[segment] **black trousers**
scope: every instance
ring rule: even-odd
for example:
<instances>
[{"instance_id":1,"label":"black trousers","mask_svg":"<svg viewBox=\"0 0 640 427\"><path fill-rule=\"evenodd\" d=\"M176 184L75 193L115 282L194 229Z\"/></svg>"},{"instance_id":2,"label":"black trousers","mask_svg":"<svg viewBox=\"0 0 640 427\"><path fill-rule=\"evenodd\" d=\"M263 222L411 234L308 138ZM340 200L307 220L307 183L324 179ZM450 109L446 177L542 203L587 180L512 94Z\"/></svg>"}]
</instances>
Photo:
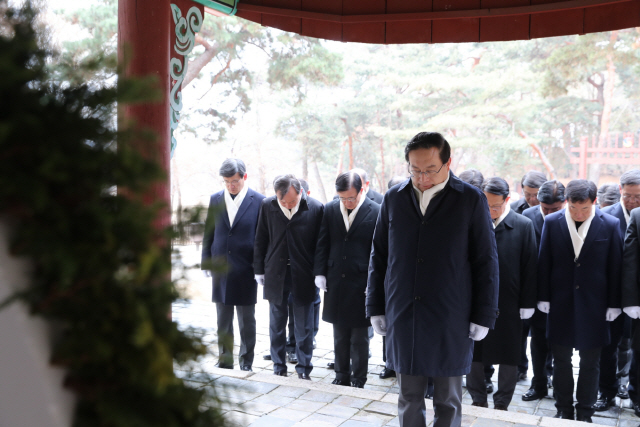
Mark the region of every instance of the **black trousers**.
<instances>
[{"instance_id":1,"label":"black trousers","mask_svg":"<svg viewBox=\"0 0 640 427\"><path fill-rule=\"evenodd\" d=\"M614 398L620 385L620 376L626 376L625 368L628 364L630 339L624 337L625 323L629 318L624 314L619 316L615 321L609 323L611 339L610 344L602 348L600 363L600 367L599 390L603 397L608 398Z\"/></svg>"},{"instance_id":2,"label":"black trousers","mask_svg":"<svg viewBox=\"0 0 640 427\"><path fill-rule=\"evenodd\" d=\"M239 362L240 366L252 366L256 341L256 332L255 305L239 306L227 305L220 303L216 303L218 335L219 359L220 364L230 365L233 366L233 354L234 332L233 328L234 312L234 307L238 317L238 322L241 341L239 356Z\"/></svg>"},{"instance_id":3,"label":"black trousers","mask_svg":"<svg viewBox=\"0 0 640 427\"><path fill-rule=\"evenodd\" d=\"M498 377L498 387L496 391L493 395L493 400L495 405L501 405L508 407L512 399L516 386L518 376L517 367L514 365L500 365ZM473 402L482 404L487 403L487 399L488 395L485 383L485 367L482 362L472 362L471 369L466 378L466 383L467 389L472 397Z\"/></svg>"},{"instance_id":4,"label":"black trousers","mask_svg":"<svg viewBox=\"0 0 640 427\"><path fill-rule=\"evenodd\" d=\"M529 361L527 355L527 346L530 329L531 324L530 319L521 320L523 324L522 330L521 343L521 358L520 362L517 367L518 374L522 373L526 375L528 369Z\"/></svg>"},{"instance_id":5,"label":"black trousers","mask_svg":"<svg viewBox=\"0 0 640 427\"><path fill-rule=\"evenodd\" d=\"M553 358L550 346L547 340L546 333L546 327L538 327L533 321L530 325L531 339L530 345L531 351L531 360L533 372L533 376L530 388L535 390L538 394L548 395L548 381L547 377L553 375Z\"/></svg>"},{"instance_id":6,"label":"black trousers","mask_svg":"<svg viewBox=\"0 0 640 427\"><path fill-rule=\"evenodd\" d=\"M575 407L578 415L583 416L592 416L594 412L593 405L596 403L597 397L599 374L599 366L601 347L587 350L579 350L580 360L580 366L576 391L576 397L577 403ZM551 347L554 359L554 369L553 382L556 399L556 407L558 411L562 411L568 413L573 413L573 394L574 384L572 360L573 348L552 344Z\"/></svg>"},{"instance_id":7,"label":"black trousers","mask_svg":"<svg viewBox=\"0 0 640 427\"><path fill-rule=\"evenodd\" d=\"M293 297L291 294L288 299L288 334L286 350L288 352L294 352L296 345L295 332L294 334L295 326L295 322L293 314ZM313 336L315 337L317 334L319 329L320 313L320 309L321 299L319 294L319 290L320 289L316 288L316 298L314 301L314 327Z\"/></svg>"},{"instance_id":8,"label":"black trousers","mask_svg":"<svg viewBox=\"0 0 640 427\"><path fill-rule=\"evenodd\" d=\"M352 328L343 325L333 324L335 362L335 367L336 379L343 381L353 381L358 380L364 384L367 379L368 357L370 339L368 333L368 327Z\"/></svg>"}]
</instances>

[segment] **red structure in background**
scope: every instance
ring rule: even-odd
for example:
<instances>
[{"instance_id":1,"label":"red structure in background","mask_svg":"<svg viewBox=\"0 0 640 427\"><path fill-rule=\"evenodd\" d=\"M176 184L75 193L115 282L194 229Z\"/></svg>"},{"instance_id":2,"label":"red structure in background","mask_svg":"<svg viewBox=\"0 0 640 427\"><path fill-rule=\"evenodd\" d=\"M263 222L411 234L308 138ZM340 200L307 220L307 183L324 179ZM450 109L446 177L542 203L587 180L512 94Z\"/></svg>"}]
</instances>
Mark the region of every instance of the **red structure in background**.
<instances>
[{"instance_id":1,"label":"red structure in background","mask_svg":"<svg viewBox=\"0 0 640 427\"><path fill-rule=\"evenodd\" d=\"M580 146L571 148L571 153L577 153L579 156L571 156L570 163L579 165L579 179L587 179L588 164L640 165L640 138L629 131L624 133L611 133L608 139L599 141L597 137L593 136L590 143L588 137L582 137L580 140Z\"/></svg>"}]
</instances>

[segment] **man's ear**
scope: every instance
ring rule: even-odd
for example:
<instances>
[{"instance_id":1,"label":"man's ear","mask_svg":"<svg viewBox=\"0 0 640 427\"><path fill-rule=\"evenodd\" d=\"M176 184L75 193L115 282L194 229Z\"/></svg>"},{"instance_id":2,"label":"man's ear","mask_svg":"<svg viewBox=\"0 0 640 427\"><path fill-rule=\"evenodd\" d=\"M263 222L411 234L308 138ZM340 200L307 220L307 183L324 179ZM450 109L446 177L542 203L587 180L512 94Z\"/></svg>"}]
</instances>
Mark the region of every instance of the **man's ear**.
<instances>
[{"instance_id":1,"label":"man's ear","mask_svg":"<svg viewBox=\"0 0 640 427\"><path fill-rule=\"evenodd\" d=\"M247 180L248 176L249 175L245 173L243 177L244 180Z\"/></svg>"},{"instance_id":2,"label":"man's ear","mask_svg":"<svg viewBox=\"0 0 640 427\"><path fill-rule=\"evenodd\" d=\"M511 196L507 196L505 199L505 202L508 202L510 200Z\"/></svg>"}]
</instances>

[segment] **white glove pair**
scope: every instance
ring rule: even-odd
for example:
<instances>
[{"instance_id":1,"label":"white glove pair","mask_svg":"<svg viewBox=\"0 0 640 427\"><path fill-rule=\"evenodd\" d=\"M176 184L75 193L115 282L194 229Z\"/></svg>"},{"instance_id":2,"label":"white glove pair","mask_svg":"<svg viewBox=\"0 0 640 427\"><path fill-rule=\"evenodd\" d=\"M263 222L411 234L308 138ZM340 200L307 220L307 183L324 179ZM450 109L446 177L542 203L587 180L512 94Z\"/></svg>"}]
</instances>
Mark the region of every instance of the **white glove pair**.
<instances>
[{"instance_id":1,"label":"white glove pair","mask_svg":"<svg viewBox=\"0 0 640 427\"><path fill-rule=\"evenodd\" d=\"M370 317L371 324L374 329L376 333L382 336L386 336L387 329L386 324L386 319L384 315L379 315ZM485 338L490 328L484 327L470 322L469 333L469 337L475 341L479 341Z\"/></svg>"},{"instance_id":2,"label":"white glove pair","mask_svg":"<svg viewBox=\"0 0 640 427\"><path fill-rule=\"evenodd\" d=\"M618 308L608 308L606 312L606 321L614 321L622 312L622 310ZM537 305L539 310L545 313L549 313L550 309L550 302L544 301L539 301ZM640 307L635 307L639 310L637 312L640 316ZM627 307L630 309L635 308L633 307ZM625 308L626 313L627 308Z\"/></svg>"},{"instance_id":3,"label":"white glove pair","mask_svg":"<svg viewBox=\"0 0 640 427\"><path fill-rule=\"evenodd\" d=\"M628 307L626 307L622 310L632 319L636 319L640 318L640 306L632 306Z\"/></svg>"},{"instance_id":4,"label":"white glove pair","mask_svg":"<svg viewBox=\"0 0 640 427\"><path fill-rule=\"evenodd\" d=\"M519 310L520 314L520 318L524 320L524 319L528 319L532 317L535 311L535 308L526 308L524 309L522 308Z\"/></svg>"},{"instance_id":5,"label":"white glove pair","mask_svg":"<svg viewBox=\"0 0 640 427\"><path fill-rule=\"evenodd\" d=\"M315 276L315 283L316 287L325 292L327 292L326 277L321 275L317 275L319 276Z\"/></svg>"},{"instance_id":6,"label":"white glove pair","mask_svg":"<svg viewBox=\"0 0 640 427\"><path fill-rule=\"evenodd\" d=\"M259 285L264 286L264 275L256 275L254 276L255 280Z\"/></svg>"}]
</instances>

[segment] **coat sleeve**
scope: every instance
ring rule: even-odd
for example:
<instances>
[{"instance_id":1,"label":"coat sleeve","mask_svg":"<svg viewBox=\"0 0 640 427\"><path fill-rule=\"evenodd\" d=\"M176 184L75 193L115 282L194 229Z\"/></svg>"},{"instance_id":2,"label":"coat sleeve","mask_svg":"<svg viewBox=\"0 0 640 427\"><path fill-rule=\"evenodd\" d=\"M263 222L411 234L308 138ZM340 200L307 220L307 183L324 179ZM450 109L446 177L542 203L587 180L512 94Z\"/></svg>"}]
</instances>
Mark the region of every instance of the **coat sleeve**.
<instances>
[{"instance_id":1,"label":"coat sleeve","mask_svg":"<svg viewBox=\"0 0 640 427\"><path fill-rule=\"evenodd\" d=\"M621 308L621 276L623 256L623 239L620 228L619 221L616 217L615 226L612 235L612 241L609 253L609 259L607 264L608 286L608 308Z\"/></svg>"},{"instance_id":2,"label":"coat sleeve","mask_svg":"<svg viewBox=\"0 0 640 427\"><path fill-rule=\"evenodd\" d=\"M521 254L520 282L521 286L520 291L520 299L519 304L520 308L535 308L537 301L537 250L536 237L533 222L529 221L524 231L523 247Z\"/></svg>"},{"instance_id":3,"label":"coat sleeve","mask_svg":"<svg viewBox=\"0 0 640 427\"><path fill-rule=\"evenodd\" d=\"M319 276L317 275L327 276L327 262L330 250L331 239L330 238L330 231L328 222L329 220L327 213L324 211L318 237L314 260L314 275Z\"/></svg>"},{"instance_id":4,"label":"coat sleeve","mask_svg":"<svg viewBox=\"0 0 640 427\"><path fill-rule=\"evenodd\" d=\"M622 273L622 307L640 306L640 301L638 277L638 269L640 265L640 252L639 248L637 216L632 213L625 236L624 247Z\"/></svg>"},{"instance_id":5,"label":"coat sleeve","mask_svg":"<svg viewBox=\"0 0 640 427\"><path fill-rule=\"evenodd\" d=\"M469 260L471 265L472 285L472 301L470 322L493 329L495 321L499 314L498 308L499 274L497 248L495 236L486 199L483 194L475 204L469 231Z\"/></svg>"},{"instance_id":6,"label":"coat sleeve","mask_svg":"<svg viewBox=\"0 0 640 427\"><path fill-rule=\"evenodd\" d=\"M205 222L205 226L202 244L201 267L202 270L207 270L211 268L212 257L211 248L214 240L215 226L215 221L218 214L216 207L213 202L213 197L211 197L206 219Z\"/></svg>"},{"instance_id":7,"label":"coat sleeve","mask_svg":"<svg viewBox=\"0 0 640 427\"><path fill-rule=\"evenodd\" d=\"M269 199L263 199L260 208L258 220L254 245L254 255L253 266L255 275L265 275L265 259L269 244L269 232L267 219L268 213L268 203L264 203Z\"/></svg>"},{"instance_id":8,"label":"coat sleeve","mask_svg":"<svg viewBox=\"0 0 640 427\"><path fill-rule=\"evenodd\" d=\"M538 301L544 301L549 302L551 297L551 282L550 278L552 266L552 259L550 235L550 228L549 224L546 220L542 229L538 259Z\"/></svg>"},{"instance_id":9,"label":"coat sleeve","mask_svg":"<svg viewBox=\"0 0 640 427\"><path fill-rule=\"evenodd\" d=\"M388 236L389 228L388 213L386 205L388 199L384 198L378 216L374 232L368 270L368 280L366 292L366 316L368 317L385 314L385 291L384 287L387 268L388 256Z\"/></svg>"}]
</instances>

